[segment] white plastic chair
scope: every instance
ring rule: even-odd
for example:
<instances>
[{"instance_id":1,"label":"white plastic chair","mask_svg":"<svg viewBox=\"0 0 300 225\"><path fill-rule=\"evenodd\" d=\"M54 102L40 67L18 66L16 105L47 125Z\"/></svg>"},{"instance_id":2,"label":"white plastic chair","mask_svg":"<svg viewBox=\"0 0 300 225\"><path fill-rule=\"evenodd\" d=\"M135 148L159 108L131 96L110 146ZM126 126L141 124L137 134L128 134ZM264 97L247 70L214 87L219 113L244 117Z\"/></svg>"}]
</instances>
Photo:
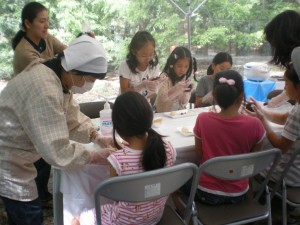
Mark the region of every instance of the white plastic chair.
<instances>
[{"instance_id":1,"label":"white plastic chair","mask_svg":"<svg viewBox=\"0 0 300 225\"><path fill-rule=\"evenodd\" d=\"M196 203L197 214L198 222L201 224L217 225L224 224L229 224L233 225L250 223L256 221L268 218L268 224L272 225L270 197L267 185L269 178L280 158L281 153L279 149L271 149L269 150L244 154L216 157L208 160L199 167L199 176L204 173L214 177L229 180L236 180L250 178L265 170L269 166L273 163L273 164L266 178L260 187L257 194L252 199L248 199L236 204L226 204L213 206L197 202ZM258 200L264 191L266 191L266 204L264 205L260 204Z\"/></svg>"},{"instance_id":2,"label":"white plastic chair","mask_svg":"<svg viewBox=\"0 0 300 225\"><path fill-rule=\"evenodd\" d=\"M191 191L183 218L182 220L179 215L167 205L166 205L162 219L158 224L162 225L165 224L171 225L182 224L189 224L189 221L193 213L193 200L197 186L198 174L198 168L195 164L189 163L183 163L175 166L125 176L120 176L107 179L99 184L95 192L95 204L97 224L101 225L101 212L100 210L101 206L100 195L115 201L134 202L142 202L154 200L169 195L177 190L191 178L193 179ZM145 194L147 193L151 193L151 195Z\"/></svg>"}]
</instances>

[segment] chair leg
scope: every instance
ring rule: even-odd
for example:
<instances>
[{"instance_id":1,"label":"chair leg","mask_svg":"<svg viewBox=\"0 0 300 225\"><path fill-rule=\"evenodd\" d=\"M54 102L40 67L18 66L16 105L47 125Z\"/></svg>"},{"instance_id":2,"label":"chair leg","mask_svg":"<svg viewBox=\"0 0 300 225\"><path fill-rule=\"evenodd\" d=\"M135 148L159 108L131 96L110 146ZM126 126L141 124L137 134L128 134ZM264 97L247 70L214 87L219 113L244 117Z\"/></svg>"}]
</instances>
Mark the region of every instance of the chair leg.
<instances>
[{"instance_id":1,"label":"chair leg","mask_svg":"<svg viewBox=\"0 0 300 225\"><path fill-rule=\"evenodd\" d=\"M60 178L61 180L60 172L59 170L54 168L53 171L53 201L54 205L53 209L54 219L54 224L58 224L63 225L63 195L60 191Z\"/></svg>"},{"instance_id":2,"label":"chair leg","mask_svg":"<svg viewBox=\"0 0 300 225\"><path fill-rule=\"evenodd\" d=\"M266 203L269 210L268 223L268 225L272 225L272 213L271 206L270 193L268 187L266 187L266 195L265 193L266 197Z\"/></svg>"},{"instance_id":3,"label":"chair leg","mask_svg":"<svg viewBox=\"0 0 300 225\"><path fill-rule=\"evenodd\" d=\"M287 210L286 201L287 195L285 183L283 181L282 186L282 223L283 225L287 225Z\"/></svg>"}]
</instances>

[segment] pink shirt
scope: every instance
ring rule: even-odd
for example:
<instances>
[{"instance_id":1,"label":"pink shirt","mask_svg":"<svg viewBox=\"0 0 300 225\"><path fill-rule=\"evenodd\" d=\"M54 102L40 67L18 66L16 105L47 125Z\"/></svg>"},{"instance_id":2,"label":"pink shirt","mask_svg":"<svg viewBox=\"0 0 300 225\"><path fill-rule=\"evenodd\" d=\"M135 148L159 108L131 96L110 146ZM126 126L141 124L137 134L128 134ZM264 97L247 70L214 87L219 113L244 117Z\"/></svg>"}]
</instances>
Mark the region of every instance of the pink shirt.
<instances>
[{"instance_id":1,"label":"pink shirt","mask_svg":"<svg viewBox=\"0 0 300 225\"><path fill-rule=\"evenodd\" d=\"M207 160L218 156L233 155L251 152L251 151L255 144L261 142L265 135L265 130L260 120L256 118L244 115L240 115L230 118L225 118L216 113L210 112L205 112L198 115L194 129L195 136L202 140L202 153L201 164ZM229 196L237 196L246 192L248 188L248 179L245 179L237 181L228 181L211 177L204 174L201 177L198 187L202 190L210 193Z\"/></svg>"},{"instance_id":2,"label":"pink shirt","mask_svg":"<svg viewBox=\"0 0 300 225\"><path fill-rule=\"evenodd\" d=\"M114 224L116 225L121 224L137 224L144 225L157 224L162 216L163 212L168 196L153 201L139 203L117 202L113 204L108 205L104 205L101 209L102 219L102 224ZM111 154L108 158L108 160L114 168L119 176L143 172L143 168L141 164L142 150L135 150L125 147L125 148L117 151ZM166 142L166 152L167 156L166 167L172 166L176 159L176 151L169 142Z\"/></svg>"}]
</instances>

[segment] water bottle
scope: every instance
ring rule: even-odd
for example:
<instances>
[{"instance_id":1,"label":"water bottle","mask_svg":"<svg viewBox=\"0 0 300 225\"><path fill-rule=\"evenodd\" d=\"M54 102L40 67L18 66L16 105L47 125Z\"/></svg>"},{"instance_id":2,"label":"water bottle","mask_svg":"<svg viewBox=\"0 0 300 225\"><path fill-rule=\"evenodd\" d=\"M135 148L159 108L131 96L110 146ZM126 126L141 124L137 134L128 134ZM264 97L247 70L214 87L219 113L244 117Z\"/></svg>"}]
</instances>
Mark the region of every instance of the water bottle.
<instances>
[{"instance_id":1,"label":"water bottle","mask_svg":"<svg viewBox=\"0 0 300 225\"><path fill-rule=\"evenodd\" d=\"M112 118L112 111L110 107L110 105L106 100L106 103L104 105L104 109L99 112L100 116L100 131L101 135L106 136L112 136L113 129Z\"/></svg>"}]
</instances>

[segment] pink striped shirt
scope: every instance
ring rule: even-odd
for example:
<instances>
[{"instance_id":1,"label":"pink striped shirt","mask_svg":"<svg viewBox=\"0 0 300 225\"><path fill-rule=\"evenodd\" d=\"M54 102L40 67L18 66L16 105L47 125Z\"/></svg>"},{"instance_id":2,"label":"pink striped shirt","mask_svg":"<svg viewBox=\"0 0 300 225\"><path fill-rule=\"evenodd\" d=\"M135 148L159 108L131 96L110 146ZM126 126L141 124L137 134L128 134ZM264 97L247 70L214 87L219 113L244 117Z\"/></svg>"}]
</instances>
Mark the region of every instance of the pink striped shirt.
<instances>
[{"instance_id":1,"label":"pink striped shirt","mask_svg":"<svg viewBox=\"0 0 300 225\"><path fill-rule=\"evenodd\" d=\"M117 202L112 203L114 204L108 204L101 206L101 217L102 225L126 225L131 224L148 225L157 224L160 220L162 216L163 212L168 196L156 200L139 203ZM113 153L108 157L108 160L116 171L119 176L143 172L144 170L141 163L142 150L134 150L128 147L126 147ZM95 213L95 209L85 212L80 215L80 224L89 225L96 224ZM169 167L173 165L176 159L176 151L169 142L164 142L166 143L165 148L167 156L166 167Z\"/></svg>"}]
</instances>

